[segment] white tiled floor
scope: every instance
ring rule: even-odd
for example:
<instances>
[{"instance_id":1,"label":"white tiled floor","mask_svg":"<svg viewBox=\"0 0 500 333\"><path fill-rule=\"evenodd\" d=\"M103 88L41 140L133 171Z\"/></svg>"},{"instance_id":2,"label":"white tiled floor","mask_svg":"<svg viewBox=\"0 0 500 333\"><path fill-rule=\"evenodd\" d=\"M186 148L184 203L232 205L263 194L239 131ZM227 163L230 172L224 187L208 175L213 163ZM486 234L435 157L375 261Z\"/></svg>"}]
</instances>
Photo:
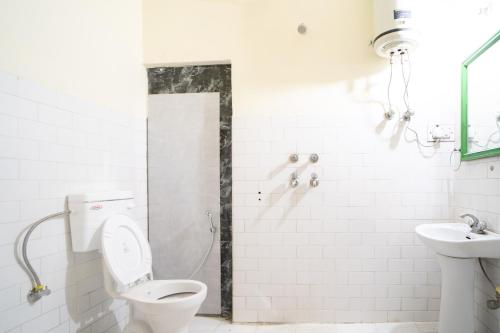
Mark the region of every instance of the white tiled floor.
<instances>
[{"instance_id":1,"label":"white tiled floor","mask_svg":"<svg viewBox=\"0 0 500 333\"><path fill-rule=\"evenodd\" d=\"M395 323L373 324L280 324L266 325L244 324L231 324L221 319L205 317L196 317L190 327L190 333L437 333L437 323Z\"/></svg>"}]
</instances>

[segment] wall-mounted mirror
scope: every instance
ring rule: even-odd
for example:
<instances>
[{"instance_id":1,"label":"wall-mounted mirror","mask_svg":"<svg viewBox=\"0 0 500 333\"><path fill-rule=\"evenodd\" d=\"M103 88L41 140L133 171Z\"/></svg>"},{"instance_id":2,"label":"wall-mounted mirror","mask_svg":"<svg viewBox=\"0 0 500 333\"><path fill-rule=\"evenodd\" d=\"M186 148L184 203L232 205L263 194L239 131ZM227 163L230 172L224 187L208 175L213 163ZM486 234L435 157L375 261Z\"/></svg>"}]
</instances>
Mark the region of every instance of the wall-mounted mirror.
<instances>
[{"instance_id":1,"label":"wall-mounted mirror","mask_svg":"<svg viewBox=\"0 0 500 333\"><path fill-rule=\"evenodd\" d=\"M467 59L462 65L461 100L462 105L461 136L461 150L462 160L469 160L500 155L500 41L500 31L499 31Z\"/></svg>"}]
</instances>

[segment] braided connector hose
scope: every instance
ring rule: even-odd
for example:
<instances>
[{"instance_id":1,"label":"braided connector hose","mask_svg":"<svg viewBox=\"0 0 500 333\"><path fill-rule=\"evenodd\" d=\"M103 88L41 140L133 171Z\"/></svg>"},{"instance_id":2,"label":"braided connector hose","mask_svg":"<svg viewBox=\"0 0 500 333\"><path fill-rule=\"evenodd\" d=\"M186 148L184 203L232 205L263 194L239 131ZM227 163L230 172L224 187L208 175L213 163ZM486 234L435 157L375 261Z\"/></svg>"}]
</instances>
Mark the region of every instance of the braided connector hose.
<instances>
[{"instance_id":1,"label":"braided connector hose","mask_svg":"<svg viewBox=\"0 0 500 333\"><path fill-rule=\"evenodd\" d=\"M33 303L37 301L42 297L50 294L51 293L50 289L42 284L36 272L30 263L27 254L27 247L30 236L37 226L46 221L58 217L68 215L71 211L64 211L49 215L35 222L30 226L25 235L23 239L22 248L22 256L24 264L29 274L30 279L32 283L33 287L29 292L27 296L29 302Z\"/></svg>"}]
</instances>

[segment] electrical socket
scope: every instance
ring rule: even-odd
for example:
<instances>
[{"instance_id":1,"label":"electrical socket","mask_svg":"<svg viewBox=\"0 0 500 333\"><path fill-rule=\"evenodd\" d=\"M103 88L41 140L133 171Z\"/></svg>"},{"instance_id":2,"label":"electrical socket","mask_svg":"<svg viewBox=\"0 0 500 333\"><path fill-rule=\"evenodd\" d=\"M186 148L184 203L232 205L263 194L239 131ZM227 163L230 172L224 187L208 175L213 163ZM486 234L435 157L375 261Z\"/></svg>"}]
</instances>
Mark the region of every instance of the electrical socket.
<instances>
[{"instance_id":1,"label":"electrical socket","mask_svg":"<svg viewBox=\"0 0 500 333\"><path fill-rule=\"evenodd\" d=\"M454 142L455 140L454 126L452 125L440 124L433 124L428 126L427 137L427 141L430 142L435 142L439 140L441 142Z\"/></svg>"}]
</instances>

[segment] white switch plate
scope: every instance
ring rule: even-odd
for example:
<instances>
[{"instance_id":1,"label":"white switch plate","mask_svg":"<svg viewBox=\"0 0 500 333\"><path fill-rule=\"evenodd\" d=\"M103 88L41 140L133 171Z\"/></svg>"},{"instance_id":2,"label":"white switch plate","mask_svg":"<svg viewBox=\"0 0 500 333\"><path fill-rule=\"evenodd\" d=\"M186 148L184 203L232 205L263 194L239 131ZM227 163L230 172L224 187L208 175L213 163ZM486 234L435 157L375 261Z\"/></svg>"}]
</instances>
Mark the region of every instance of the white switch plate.
<instances>
[{"instance_id":1,"label":"white switch plate","mask_svg":"<svg viewBox=\"0 0 500 333\"><path fill-rule=\"evenodd\" d=\"M439 137L440 141L441 142L454 142L455 140L455 132L454 127L453 125L441 124L432 124L428 126L427 137L427 141L430 142L436 142Z\"/></svg>"}]
</instances>

